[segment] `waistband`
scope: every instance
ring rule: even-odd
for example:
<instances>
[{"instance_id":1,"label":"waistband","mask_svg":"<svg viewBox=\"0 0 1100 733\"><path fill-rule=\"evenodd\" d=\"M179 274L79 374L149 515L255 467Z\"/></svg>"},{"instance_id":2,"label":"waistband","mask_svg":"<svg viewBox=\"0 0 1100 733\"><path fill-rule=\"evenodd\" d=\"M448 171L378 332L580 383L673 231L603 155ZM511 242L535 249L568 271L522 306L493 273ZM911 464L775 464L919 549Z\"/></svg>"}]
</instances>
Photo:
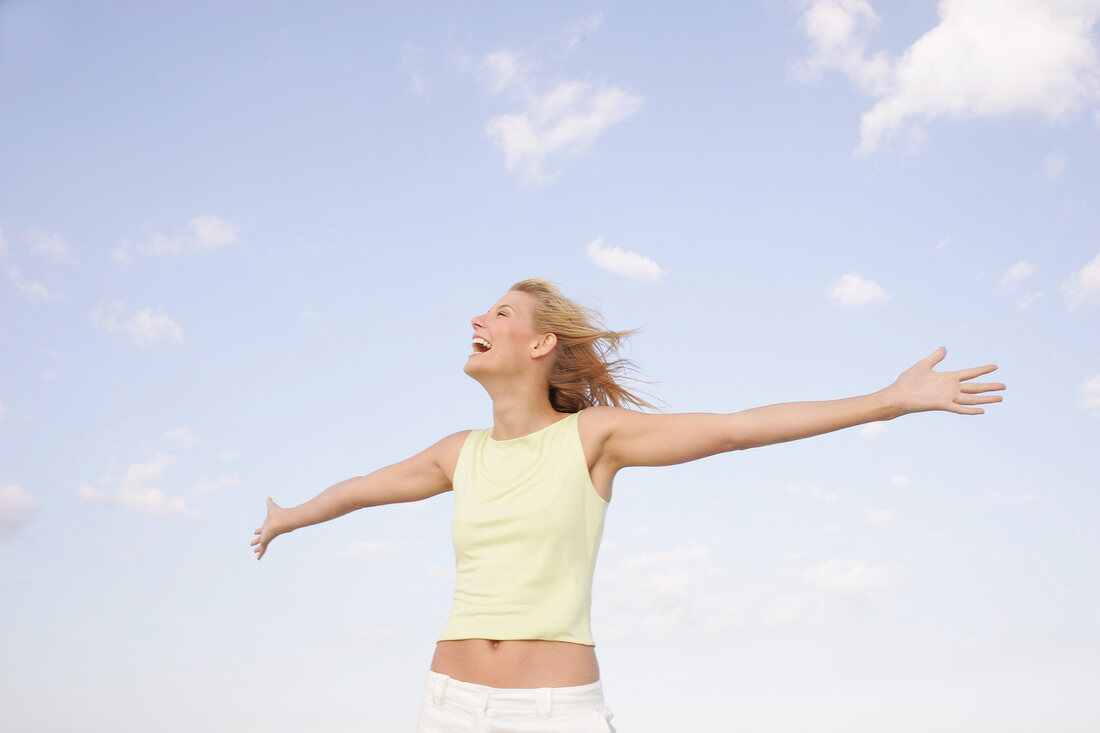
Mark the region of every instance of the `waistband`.
<instances>
[{"instance_id":1,"label":"waistband","mask_svg":"<svg viewBox=\"0 0 1100 733\"><path fill-rule=\"evenodd\" d=\"M602 681L580 686L532 688L496 688L458 680L433 671L429 671L426 692L430 693L434 705L453 704L483 711L534 711L537 717L548 717L552 712L583 711L603 704Z\"/></svg>"}]
</instances>

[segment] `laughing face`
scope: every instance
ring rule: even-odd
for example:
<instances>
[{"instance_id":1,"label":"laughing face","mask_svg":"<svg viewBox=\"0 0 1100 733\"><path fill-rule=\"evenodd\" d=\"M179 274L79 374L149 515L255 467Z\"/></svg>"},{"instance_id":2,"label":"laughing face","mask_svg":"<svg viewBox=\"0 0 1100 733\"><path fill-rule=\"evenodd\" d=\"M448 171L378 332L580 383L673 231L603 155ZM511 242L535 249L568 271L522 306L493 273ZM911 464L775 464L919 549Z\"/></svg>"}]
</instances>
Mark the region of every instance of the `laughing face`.
<instances>
[{"instance_id":1,"label":"laughing face","mask_svg":"<svg viewBox=\"0 0 1100 733\"><path fill-rule=\"evenodd\" d=\"M496 302L487 313L474 317L471 321L474 330L471 341L472 351L463 370L471 376L515 373L530 367L531 361L548 355L557 339L551 334L539 334L535 332L532 321L536 300L531 294L519 291L510 291Z\"/></svg>"}]
</instances>

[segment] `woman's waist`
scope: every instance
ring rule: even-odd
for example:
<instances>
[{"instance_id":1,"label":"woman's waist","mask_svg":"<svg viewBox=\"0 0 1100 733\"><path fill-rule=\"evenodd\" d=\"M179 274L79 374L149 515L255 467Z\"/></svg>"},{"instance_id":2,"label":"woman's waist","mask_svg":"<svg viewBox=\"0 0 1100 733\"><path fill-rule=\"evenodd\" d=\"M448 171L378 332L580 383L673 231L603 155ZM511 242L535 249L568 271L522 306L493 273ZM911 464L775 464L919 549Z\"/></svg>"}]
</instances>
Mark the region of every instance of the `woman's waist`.
<instances>
[{"instance_id":1,"label":"woman's waist","mask_svg":"<svg viewBox=\"0 0 1100 733\"><path fill-rule=\"evenodd\" d=\"M570 642L545 640L518 639L513 640L467 639L438 641L431 667L432 671L463 681L498 688L568 687L590 684L599 680L599 672L594 647Z\"/></svg>"}]
</instances>

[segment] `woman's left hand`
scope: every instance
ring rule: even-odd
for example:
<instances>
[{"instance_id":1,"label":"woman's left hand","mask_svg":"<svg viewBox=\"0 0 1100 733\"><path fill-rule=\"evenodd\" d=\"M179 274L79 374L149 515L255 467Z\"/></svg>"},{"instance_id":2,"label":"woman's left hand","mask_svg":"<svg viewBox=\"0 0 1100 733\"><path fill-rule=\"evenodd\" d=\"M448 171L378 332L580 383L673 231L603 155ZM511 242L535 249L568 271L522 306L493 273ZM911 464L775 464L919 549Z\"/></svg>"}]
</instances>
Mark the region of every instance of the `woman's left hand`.
<instances>
[{"instance_id":1,"label":"woman's left hand","mask_svg":"<svg viewBox=\"0 0 1100 733\"><path fill-rule=\"evenodd\" d=\"M929 356L921 360L900 375L896 381L885 390L889 394L891 404L899 411L899 415L922 411L939 410L972 415L985 413L983 409L974 406L1002 401L1001 395L983 395L982 393L1006 389L1002 383L972 383L968 381L996 370L997 365L989 365L948 372L933 371L933 367L946 357L946 348L940 347Z\"/></svg>"}]
</instances>

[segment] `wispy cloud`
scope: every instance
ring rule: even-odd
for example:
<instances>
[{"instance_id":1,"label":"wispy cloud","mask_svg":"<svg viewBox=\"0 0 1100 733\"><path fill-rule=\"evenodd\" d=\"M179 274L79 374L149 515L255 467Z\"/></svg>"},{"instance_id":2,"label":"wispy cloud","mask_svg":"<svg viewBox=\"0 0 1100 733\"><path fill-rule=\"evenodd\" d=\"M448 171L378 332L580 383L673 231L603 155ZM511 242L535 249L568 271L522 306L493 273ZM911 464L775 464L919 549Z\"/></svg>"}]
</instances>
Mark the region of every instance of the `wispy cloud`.
<instances>
[{"instance_id":1,"label":"wispy cloud","mask_svg":"<svg viewBox=\"0 0 1100 733\"><path fill-rule=\"evenodd\" d=\"M165 433L164 437L174 441L186 448L196 447L202 440L185 427L181 426Z\"/></svg>"},{"instance_id":2,"label":"wispy cloud","mask_svg":"<svg viewBox=\"0 0 1100 733\"><path fill-rule=\"evenodd\" d=\"M401 68L409 81L409 91L413 94L422 98L427 98L430 88L430 80L424 69L425 59L423 48L407 41L401 48Z\"/></svg>"},{"instance_id":3,"label":"wispy cloud","mask_svg":"<svg viewBox=\"0 0 1100 733\"><path fill-rule=\"evenodd\" d=\"M27 234L27 242L30 246L32 252L52 262L71 264L77 262L71 246L58 234L39 229L32 229Z\"/></svg>"},{"instance_id":4,"label":"wispy cloud","mask_svg":"<svg viewBox=\"0 0 1100 733\"><path fill-rule=\"evenodd\" d=\"M805 578L811 585L831 594L862 602L868 602L882 591L896 586L906 575L904 568L887 564L875 564L860 560L850 560L833 558L808 568L805 572Z\"/></svg>"},{"instance_id":5,"label":"wispy cloud","mask_svg":"<svg viewBox=\"0 0 1100 733\"><path fill-rule=\"evenodd\" d=\"M50 289L40 282L24 278L21 271L14 267L7 267L7 275L12 287L24 297L33 302L53 302L65 299L63 295Z\"/></svg>"},{"instance_id":6,"label":"wispy cloud","mask_svg":"<svg viewBox=\"0 0 1100 733\"><path fill-rule=\"evenodd\" d=\"M1100 253L1079 271L1070 277L1062 286L1062 291L1065 296L1070 310L1072 311L1094 305L1100 301Z\"/></svg>"},{"instance_id":7,"label":"wispy cloud","mask_svg":"<svg viewBox=\"0 0 1100 733\"><path fill-rule=\"evenodd\" d=\"M865 523L873 526L882 527L890 525L895 522L897 517L896 512L890 509L882 508L866 508L862 514L862 519Z\"/></svg>"},{"instance_id":8,"label":"wispy cloud","mask_svg":"<svg viewBox=\"0 0 1100 733\"><path fill-rule=\"evenodd\" d=\"M852 607L865 607L896 587L906 574L902 567L835 558L765 573L730 565L705 546L695 545L609 558L598 568L595 589L598 606L611 617L611 623L604 623L605 634L618 638L664 635L673 630L693 636L709 636L766 631L801 622L822 623Z\"/></svg>"},{"instance_id":9,"label":"wispy cloud","mask_svg":"<svg viewBox=\"0 0 1100 733\"><path fill-rule=\"evenodd\" d=\"M529 183L551 180L557 173L547 170L548 161L554 157L580 154L587 150L606 129L632 115L640 108L641 98L613 86L596 86L580 81L566 81L542 94L530 98L521 112L496 116L489 121L486 130L495 143L505 154L505 167L510 172L519 172Z\"/></svg>"},{"instance_id":10,"label":"wispy cloud","mask_svg":"<svg viewBox=\"0 0 1100 733\"><path fill-rule=\"evenodd\" d=\"M1034 264L1031 264L1024 261L1020 261L1007 270L998 280L998 286L1002 289L1008 289L1021 280L1034 273L1037 268Z\"/></svg>"},{"instance_id":11,"label":"wispy cloud","mask_svg":"<svg viewBox=\"0 0 1100 733\"><path fill-rule=\"evenodd\" d=\"M175 463L176 459L173 455L158 451L146 461L132 464L127 469L114 492L109 494L85 481L80 481L76 492L87 501L100 504L114 505L158 517L176 516L199 517L199 512L188 506L184 497L168 497L159 485L167 469Z\"/></svg>"},{"instance_id":12,"label":"wispy cloud","mask_svg":"<svg viewBox=\"0 0 1100 733\"><path fill-rule=\"evenodd\" d=\"M37 500L25 491L22 487L15 485L0 485L0 540L5 540L28 525L33 521L37 508Z\"/></svg>"},{"instance_id":13,"label":"wispy cloud","mask_svg":"<svg viewBox=\"0 0 1100 733\"><path fill-rule=\"evenodd\" d=\"M1034 291L1021 296L1017 303L1017 309L1022 310L1028 308L1043 299L1045 296L1044 292L1040 291Z\"/></svg>"},{"instance_id":14,"label":"wispy cloud","mask_svg":"<svg viewBox=\"0 0 1100 733\"><path fill-rule=\"evenodd\" d=\"M1085 380L1079 388L1080 403L1082 408L1091 411L1098 416L1100 416L1100 373L1094 376Z\"/></svg>"},{"instance_id":15,"label":"wispy cloud","mask_svg":"<svg viewBox=\"0 0 1100 733\"><path fill-rule=\"evenodd\" d=\"M877 282L863 278L858 272L851 272L842 276L831 284L827 292L830 297L842 308L860 307L875 303L888 301L889 297Z\"/></svg>"},{"instance_id":16,"label":"wispy cloud","mask_svg":"<svg viewBox=\"0 0 1100 733\"><path fill-rule=\"evenodd\" d=\"M600 267L625 277L652 280L659 280L663 273L657 264L649 258L636 252L624 250L617 246L611 247L604 247L604 237L598 237L587 245L587 257Z\"/></svg>"},{"instance_id":17,"label":"wispy cloud","mask_svg":"<svg viewBox=\"0 0 1100 733\"><path fill-rule=\"evenodd\" d=\"M808 494L820 502L826 504L831 504L836 502L838 497L835 493L823 491L815 485L811 486L805 491L800 487L792 485L787 488L787 493L794 495L799 495Z\"/></svg>"},{"instance_id":18,"label":"wispy cloud","mask_svg":"<svg viewBox=\"0 0 1100 733\"><path fill-rule=\"evenodd\" d=\"M147 345L164 340L183 342L183 330L181 326L166 315L147 307L131 314L122 303L113 303L99 307L92 315L93 323L108 332L126 334L134 344Z\"/></svg>"},{"instance_id":19,"label":"wispy cloud","mask_svg":"<svg viewBox=\"0 0 1100 733\"><path fill-rule=\"evenodd\" d=\"M238 474L223 475L213 478L204 478L194 484L191 493L194 496L218 492L223 490L237 487L240 483Z\"/></svg>"},{"instance_id":20,"label":"wispy cloud","mask_svg":"<svg viewBox=\"0 0 1100 733\"><path fill-rule=\"evenodd\" d=\"M490 93L505 95L519 103L519 111L493 116L486 125L486 133L504 154L506 170L521 175L523 181L537 183L552 180L558 172L559 160L586 152L606 130L636 113L642 104L641 97L615 85L568 79L541 84L535 81L535 71L541 63L529 53L503 47L485 55L480 61L479 70ZM572 54L584 37L598 29L602 16L594 15L569 29L561 58Z\"/></svg>"},{"instance_id":21,"label":"wispy cloud","mask_svg":"<svg viewBox=\"0 0 1100 733\"><path fill-rule=\"evenodd\" d=\"M809 57L796 63L794 70L797 76L804 80L813 79L824 71L836 69L850 77L865 91L882 94L888 89L893 65L884 52L869 56L866 48L867 38L871 31L879 25L880 20L868 0L817 0L808 6L801 18L801 28L810 41L811 53Z\"/></svg>"},{"instance_id":22,"label":"wispy cloud","mask_svg":"<svg viewBox=\"0 0 1100 733\"><path fill-rule=\"evenodd\" d=\"M867 0L813 0L802 14L802 27L810 42L810 56L796 65L796 73L806 79L828 69L836 69L879 100L862 117L860 125L861 141L855 152L869 155L902 129L923 138L920 122L941 118L993 118L1026 112L1057 120L1100 100L1100 64L1091 31L1100 15L1100 5L1094 2L1049 3L1044 0L1005 0L983 9L971 0L941 0L938 6L939 23L894 59L882 52L871 55L865 50L868 37L879 21Z\"/></svg>"},{"instance_id":23,"label":"wispy cloud","mask_svg":"<svg viewBox=\"0 0 1100 733\"><path fill-rule=\"evenodd\" d=\"M1056 152L1051 152L1046 155L1044 159L1043 171L1044 177L1048 180L1056 180L1060 178L1066 167L1067 163L1067 159L1063 154Z\"/></svg>"},{"instance_id":24,"label":"wispy cloud","mask_svg":"<svg viewBox=\"0 0 1100 733\"><path fill-rule=\"evenodd\" d=\"M595 12L578 22L572 24L566 29L563 53L566 56L572 54L589 35L596 32L602 26L603 16L600 12Z\"/></svg>"},{"instance_id":25,"label":"wispy cloud","mask_svg":"<svg viewBox=\"0 0 1100 733\"><path fill-rule=\"evenodd\" d=\"M237 235L240 227L213 215L208 214L194 218L189 222L190 234L182 236L168 236L158 233L145 242L136 244L126 241L121 242L113 252L113 258L121 264L130 264L133 254L158 257L168 257L216 249L234 245L239 243Z\"/></svg>"}]
</instances>

